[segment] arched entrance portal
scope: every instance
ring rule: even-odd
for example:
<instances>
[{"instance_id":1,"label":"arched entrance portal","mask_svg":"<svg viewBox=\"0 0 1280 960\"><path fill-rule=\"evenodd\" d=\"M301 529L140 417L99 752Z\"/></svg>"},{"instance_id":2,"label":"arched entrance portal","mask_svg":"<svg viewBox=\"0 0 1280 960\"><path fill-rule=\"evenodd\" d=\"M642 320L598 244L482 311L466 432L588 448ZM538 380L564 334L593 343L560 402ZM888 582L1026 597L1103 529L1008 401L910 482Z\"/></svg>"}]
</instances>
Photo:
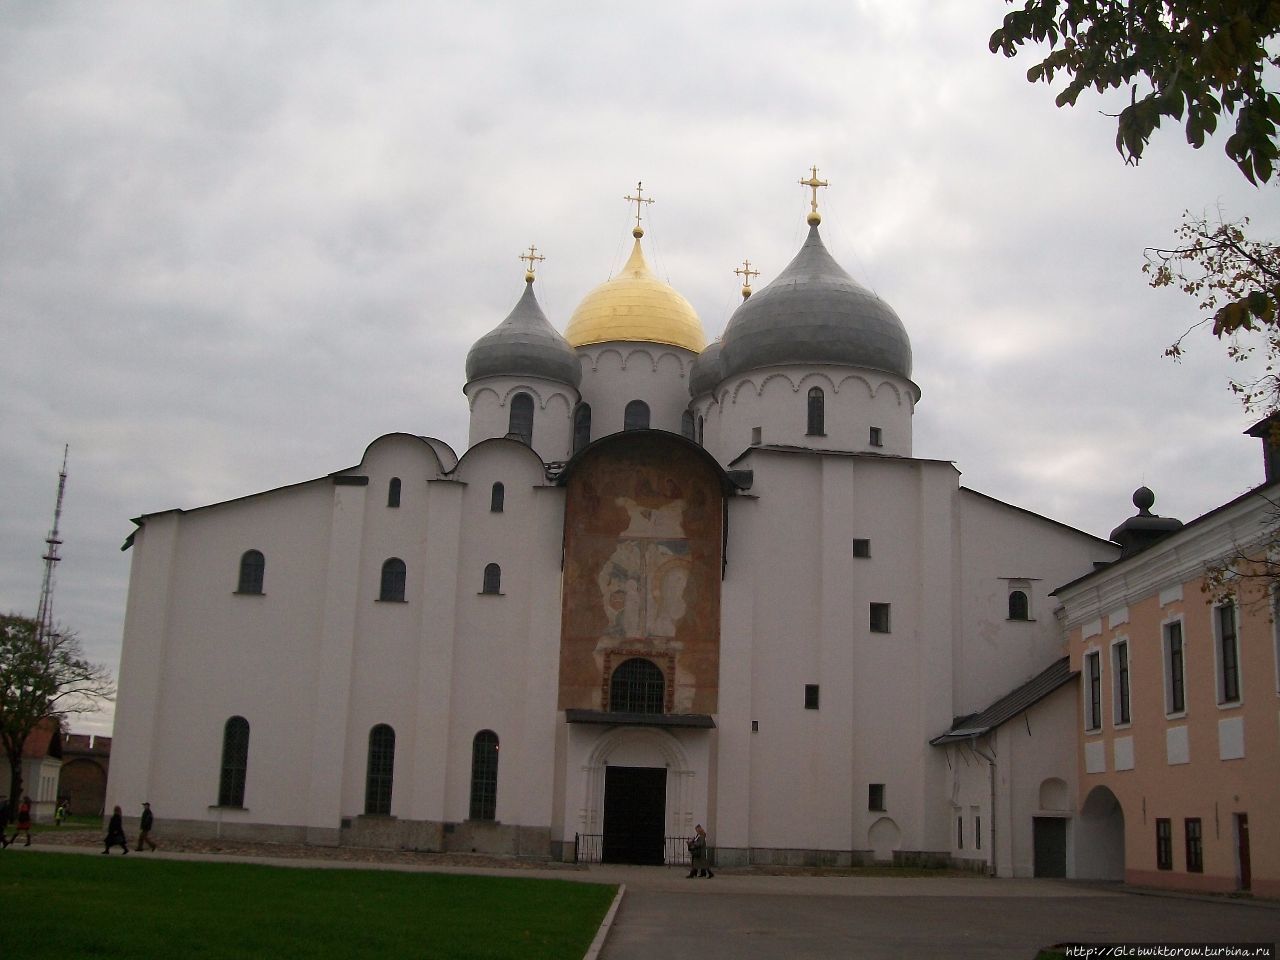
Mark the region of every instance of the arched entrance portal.
<instances>
[{"instance_id":1,"label":"arched entrance portal","mask_svg":"<svg viewBox=\"0 0 1280 960\"><path fill-rule=\"evenodd\" d=\"M1113 792L1107 786L1097 786L1087 795L1076 824L1075 845L1076 878L1119 881L1124 880L1125 858L1125 833L1123 808Z\"/></svg>"}]
</instances>

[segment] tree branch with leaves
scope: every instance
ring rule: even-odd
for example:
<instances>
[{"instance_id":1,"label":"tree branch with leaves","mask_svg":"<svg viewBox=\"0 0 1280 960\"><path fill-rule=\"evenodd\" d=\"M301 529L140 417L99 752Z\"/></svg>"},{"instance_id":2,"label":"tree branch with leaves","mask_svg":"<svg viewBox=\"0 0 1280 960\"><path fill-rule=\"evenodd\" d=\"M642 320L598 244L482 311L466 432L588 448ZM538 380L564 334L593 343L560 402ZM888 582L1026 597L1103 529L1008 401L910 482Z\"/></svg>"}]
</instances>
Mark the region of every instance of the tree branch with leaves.
<instances>
[{"instance_id":1,"label":"tree branch with leaves","mask_svg":"<svg viewBox=\"0 0 1280 960\"><path fill-rule=\"evenodd\" d=\"M14 614L0 615L0 738L10 769L9 796L14 799L22 795L21 759L28 737L46 717L61 721L67 716L95 711L106 701L114 699L115 689L110 672L105 666L88 662L76 633L60 629L42 637L34 620Z\"/></svg>"}]
</instances>

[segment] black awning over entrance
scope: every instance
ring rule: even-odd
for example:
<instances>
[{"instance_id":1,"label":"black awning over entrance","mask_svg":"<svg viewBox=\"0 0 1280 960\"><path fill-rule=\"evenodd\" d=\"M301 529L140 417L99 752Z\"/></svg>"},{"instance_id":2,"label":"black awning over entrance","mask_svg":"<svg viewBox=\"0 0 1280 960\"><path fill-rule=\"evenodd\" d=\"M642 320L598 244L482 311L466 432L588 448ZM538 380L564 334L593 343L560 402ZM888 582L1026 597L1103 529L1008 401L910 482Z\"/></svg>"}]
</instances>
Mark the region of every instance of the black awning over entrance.
<instances>
[{"instance_id":1,"label":"black awning over entrance","mask_svg":"<svg viewBox=\"0 0 1280 960\"><path fill-rule=\"evenodd\" d=\"M621 726L674 727L680 728L711 729L717 726L710 714L652 714L621 712L611 712L572 708L565 711L566 721L572 723Z\"/></svg>"}]
</instances>

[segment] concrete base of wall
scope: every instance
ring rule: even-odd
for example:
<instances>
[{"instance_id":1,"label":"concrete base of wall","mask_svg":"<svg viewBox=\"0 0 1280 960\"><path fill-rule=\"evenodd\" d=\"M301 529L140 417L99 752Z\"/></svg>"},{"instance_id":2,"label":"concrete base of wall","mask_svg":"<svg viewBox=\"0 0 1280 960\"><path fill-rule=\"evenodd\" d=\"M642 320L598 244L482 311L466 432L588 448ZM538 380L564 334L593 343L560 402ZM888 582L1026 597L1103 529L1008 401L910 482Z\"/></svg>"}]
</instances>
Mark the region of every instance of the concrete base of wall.
<instances>
[{"instance_id":1,"label":"concrete base of wall","mask_svg":"<svg viewBox=\"0 0 1280 960\"><path fill-rule=\"evenodd\" d=\"M712 853L713 864L723 867L738 867L751 865L807 867L832 867L836 868L869 865L874 862L872 851L852 850L832 850L793 848L751 848L715 847Z\"/></svg>"}]
</instances>

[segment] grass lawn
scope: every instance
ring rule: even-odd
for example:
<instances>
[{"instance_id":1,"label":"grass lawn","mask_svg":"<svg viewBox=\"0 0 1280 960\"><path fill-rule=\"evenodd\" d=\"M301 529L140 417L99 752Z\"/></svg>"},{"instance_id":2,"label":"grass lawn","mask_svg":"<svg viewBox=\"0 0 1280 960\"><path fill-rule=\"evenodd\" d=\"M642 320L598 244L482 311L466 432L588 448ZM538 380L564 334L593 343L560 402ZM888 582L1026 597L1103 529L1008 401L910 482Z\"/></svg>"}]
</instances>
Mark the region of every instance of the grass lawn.
<instances>
[{"instance_id":1,"label":"grass lawn","mask_svg":"<svg viewBox=\"0 0 1280 960\"><path fill-rule=\"evenodd\" d=\"M354 870L283 868L240 864L147 860L141 856L104 856L0 851L0 897L4 919L0 926L0 957L22 960L80 960L84 958L190 958L196 960L255 958L306 960L313 958L579 958L585 953L616 891L610 886L553 880Z\"/></svg>"}]
</instances>

